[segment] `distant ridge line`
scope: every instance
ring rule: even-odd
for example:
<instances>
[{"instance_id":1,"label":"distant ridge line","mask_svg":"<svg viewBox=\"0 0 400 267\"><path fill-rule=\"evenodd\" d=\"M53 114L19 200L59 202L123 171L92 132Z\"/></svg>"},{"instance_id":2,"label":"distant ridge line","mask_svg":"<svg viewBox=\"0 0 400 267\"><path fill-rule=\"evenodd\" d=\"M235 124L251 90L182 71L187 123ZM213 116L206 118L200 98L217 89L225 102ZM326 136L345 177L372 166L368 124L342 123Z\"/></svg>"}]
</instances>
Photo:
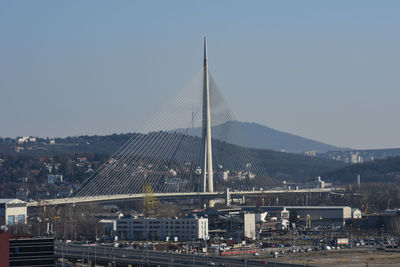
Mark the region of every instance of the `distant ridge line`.
<instances>
[{"instance_id":1,"label":"distant ridge line","mask_svg":"<svg viewBox=\"0 0 400 267\"><path fill-rule=\"evenodd\" d=\"M335 146L318 141L281 131L257 123L251 122L229 121L213 127L213 138L225 142L245 147L259 149L268 149L278 151L283 151L293 153L302 153L308 151L314 150L321 153L332 151L348 150L348 148L343 148ZM187 133L194 136L201 136L200 128L193 128Z\"/></svg>"}]
</instances>

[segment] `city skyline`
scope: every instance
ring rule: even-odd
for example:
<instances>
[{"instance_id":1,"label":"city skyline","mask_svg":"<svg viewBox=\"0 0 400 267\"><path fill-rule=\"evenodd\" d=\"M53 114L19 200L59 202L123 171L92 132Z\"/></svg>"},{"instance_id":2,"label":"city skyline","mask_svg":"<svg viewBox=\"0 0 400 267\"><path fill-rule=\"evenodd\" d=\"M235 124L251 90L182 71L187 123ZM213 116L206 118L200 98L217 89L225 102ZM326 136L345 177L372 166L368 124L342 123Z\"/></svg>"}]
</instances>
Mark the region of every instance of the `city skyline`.
<instances>
[{"instance_id":1,"label":"city skyline","mask_svg":"<svg viewBox=\"0 0 400 267\"><path fill-rule=\"evenodd\" d=\"M105 2L91 2L67 4L47 2L33 3L4 1L0 10L0 58L0 86L2 94L0 102L0 136L65 136L87 134L105 134L138 131L144 123L193 78L201 68L201 42L204 35L209 38L210 70L239 120L259 123L276 129L341 147L364 148L400 147L398 136L400 129L395 123L399 109L396 101L400 96L397 74L400 56L397 48L400 40L395 33L400 23L398 16L399 4L393 1L382 4L364 1L325 3L310 1L303 3L289 2L253 2L249 4L238 2L207 2L205 6L177 0L167 4L160 2L124 2L118 5Z\"/></svg>"}]
</instances>

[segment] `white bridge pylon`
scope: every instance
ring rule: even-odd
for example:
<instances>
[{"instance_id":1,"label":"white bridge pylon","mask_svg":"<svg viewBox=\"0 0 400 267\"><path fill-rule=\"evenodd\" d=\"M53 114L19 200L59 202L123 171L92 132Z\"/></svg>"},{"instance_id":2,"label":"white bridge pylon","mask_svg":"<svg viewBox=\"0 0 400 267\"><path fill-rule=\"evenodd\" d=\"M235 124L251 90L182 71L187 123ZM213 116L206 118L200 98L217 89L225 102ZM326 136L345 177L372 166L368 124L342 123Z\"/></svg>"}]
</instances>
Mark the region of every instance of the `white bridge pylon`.
<instances>
[{"instance_id":1,"label":"white bridge pylon","mask_svg":"<svg viewBox=\"0 0 400 267\"><path fill-rule=\"evenodd\" d=\"M171 194L197 192L202 193L224 192L228 187L232 190L245 191L256 189L268 190L271 186L271 180L265 167L261 162L257 152L253 149L235 145L225 142L227 136L233 136L237 139L246 138L237 127L233 127L231 122L235 120L233 113L217 87L215 82L209 72L208 63L207 41L204 37L204 54L202 71L168 104L138 133L132 134L131 138L106 162L94 173L75 191L71 197L78 198L99 198L111 196L131 195L140 196L144 184L150 184L155 193ZM211 199L209 206L214 205Z\"/></svg>"},{"instance_id":2,"label":"white bridge pylon","mask_svg":"<svg viewBox=\"0 0 400 267\"><path fill-rule=\"evenodd\" d=\"M203 192L214 192L213 170L212 149L211 123L210 92L209 84L208 65L207 44L207 40L208 39L204 38L204 53L203 76L203 107L202 114L203 112L202 127L202 157L201 164L202 162L203 182ZM215 206L213 200L209 200L209 206L211 207Z\"/></svg>"}]
</instances>

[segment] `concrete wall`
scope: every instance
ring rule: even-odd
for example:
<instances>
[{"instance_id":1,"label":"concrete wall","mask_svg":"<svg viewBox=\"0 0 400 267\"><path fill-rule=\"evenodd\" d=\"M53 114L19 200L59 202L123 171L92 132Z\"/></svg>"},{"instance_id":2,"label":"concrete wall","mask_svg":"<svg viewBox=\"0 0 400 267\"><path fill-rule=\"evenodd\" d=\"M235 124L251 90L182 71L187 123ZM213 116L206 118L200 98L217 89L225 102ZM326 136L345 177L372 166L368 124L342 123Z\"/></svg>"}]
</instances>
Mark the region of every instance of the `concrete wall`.
<instances>
[{"instance_id":1,"label":"concrete wall","mask_svg":"<svg viewBox=\"0 0 400 267\"><path fill-rule=\"evenodd\" d=\"M243 214L243 221L244 225L243 226L244 236L247 238L253 239L253 241L256 237L255 230L255 218L256 218L254 213L247 213Z\"/></svg>"},{"instance_id":2,"label":"concrete wall","mask_svg":"<svg viewBox=\"0 0 400 267\"><path fill-rule=\"evenodd\" d=\"M347 206L343 208L343 218L346 219L350 219L352 218L351 207L347 207Z\"/></svg>"}]
</instances>

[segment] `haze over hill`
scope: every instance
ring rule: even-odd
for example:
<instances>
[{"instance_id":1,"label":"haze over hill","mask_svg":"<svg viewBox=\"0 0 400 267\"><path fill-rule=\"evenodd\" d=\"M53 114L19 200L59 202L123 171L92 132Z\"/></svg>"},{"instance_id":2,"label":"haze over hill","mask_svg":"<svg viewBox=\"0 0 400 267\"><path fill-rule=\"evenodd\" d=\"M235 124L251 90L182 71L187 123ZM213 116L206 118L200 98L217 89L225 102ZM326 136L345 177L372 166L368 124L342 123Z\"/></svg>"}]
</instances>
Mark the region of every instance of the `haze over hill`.
<instances>
[{"instance_id":1,"label":"haze over hill","mask_svg":"<svg viewBox=\"0 0 400 267\"><path fill-rule=\"evenodd\" d=\"M327 180L337 183L337 182L354 184L356 182L356 178L358 174L361 176L361 183L371 182L380 183L382 182L387 183L394 183L398 185L400 184L400 157L388 157L390 158L376 160L364 163L359 164L355 164L339 169L328 172L322 175L327 178Z\"/></svg>"},{"instance_id":2,"label":"haze over hill","mask_svg":"<svg viewBox=\"0 0 400 267\"><path fill-rule=\"evenodd\" d=\"M288 133L273 129L269 127L255 123L232 121L228 121L228 122L212 127L212 137L228 143L246 147L261 149L269 149L277 151L284 151L294 153L301 153L307 151L314 150L321 153L334 150L345 150L342 148L327 144ZM195 128L187 131L190 135L201 136L201 128Z\"/></svg>"}]
</instances>

